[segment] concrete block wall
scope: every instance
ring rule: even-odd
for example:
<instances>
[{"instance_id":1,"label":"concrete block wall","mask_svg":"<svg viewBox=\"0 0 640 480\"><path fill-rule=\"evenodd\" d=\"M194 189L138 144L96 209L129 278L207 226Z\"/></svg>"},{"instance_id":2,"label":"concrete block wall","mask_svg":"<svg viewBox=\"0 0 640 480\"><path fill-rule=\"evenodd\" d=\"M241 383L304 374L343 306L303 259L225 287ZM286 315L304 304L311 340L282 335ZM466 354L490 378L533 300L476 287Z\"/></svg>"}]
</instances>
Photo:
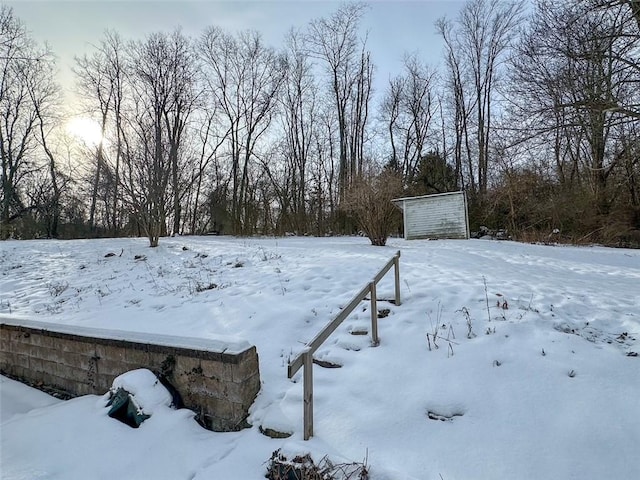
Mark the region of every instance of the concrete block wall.
<instances>
[{"instance_id":1,"label":"concrete block wall","mask_svg":"<svg viewBox=\"0 0 640 480\"><path fill-rule=\"evenodd\" d=\"M260 388L258 357L256 348L245 342L224 342L156 335L148 335L132 332L118 332L25 321L0 321L0 372L59 389L71 395L104 394L118 375L134 369L146 368L162 376L180 393L185 407L195 411L201 424L214 431L232 431L244 428L248 411Z\"/></svg>"}]
</instances>

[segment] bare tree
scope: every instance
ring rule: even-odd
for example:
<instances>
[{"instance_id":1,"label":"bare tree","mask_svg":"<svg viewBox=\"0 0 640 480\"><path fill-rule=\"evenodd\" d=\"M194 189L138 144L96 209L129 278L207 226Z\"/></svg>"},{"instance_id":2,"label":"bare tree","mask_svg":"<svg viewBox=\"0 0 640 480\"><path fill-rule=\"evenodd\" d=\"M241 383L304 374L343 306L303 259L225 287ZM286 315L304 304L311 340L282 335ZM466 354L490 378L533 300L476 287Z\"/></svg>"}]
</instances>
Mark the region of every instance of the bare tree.
<instances>
[{"instance_id":1,"label":"bare tree","mask_svg":"<svg viewBox=\"0 0 640 480\"><path fill-rule=\"evenodd\" d=\"M229 131L223 131L220 127L216 102L208 102L203 99L204 103L208 104L209 108L200 114L200 128L198 132L196 141L200 148L197 154L198 161L197 168L191 174L190 186L188 190L191 208L190 232L195 233L210 229L217 232L222 231L222 224L210 210L209 205L202 199L203 195L216 196L227 189L228 181L224 174L220 160L219 150L227 139ZM207 185L207 175L212 185Z\"/></svg>"},{"instance_id":2,"label":"bare tree","mask_svg":"<svg viewBox=\"0 0 640 480\"><path fill-rule=\"evenodd\" d=\"M568 172L579 174L591 188L597 213L607 214L612 200L608 187L608 179L622 157L613 153L623 147L616 146L623 125L637 122L618 106L638 104L638 86L640 79L640 71L624 59L629 57L629 52L638 46L638 38L625 33L628 26L621 9L591 9L587 4L567 3L560 5L546 1L539 1L532 22L513 59L513 89L525 100L519 105L521 116L534 126L529 131L544 136L552 135L558 175L561 181L566 184ZM569 158L569 171L564 158Z\"/></svg>"},{"instance_id":3,"label":"bare tree","mask_svg":"<svg viewBox=\"0 0 640 480\"><path fill-rule=\"evenodd\" d=\"M638 57L637 48L629 48L629 44L636 45L640 39L640 0L588 0L585 8L586 12L596 12L604 10L616 17L616 22L619 26L616 32L611 32L616 38L615 47L605 54L611 56L612 61L625 64L626 70L640 70L640 64ZM635 119L640 119L640 103L621 103L611 106L611 109ZM637 76L634 75L631 81L635 84L635 88L639 88L637 81Z\"/></svg>"},{"instance_id":4,"label":"bare tree","mask_svg":"<svg viewBox=\"0 0 640 480\"><path fill-rule=\"evenodd\" d=\"M112 111L114 94L114 86L109 67L110 55L116 52L109 51L104 39L97 51L90 55L85 54L82 58L77 56L74 71L76 78L78 90L87 110L92 114L95 109L99 115L99 122L102 134L98 143L95 147L95 164L93 168L91 184L91 193L89 213L89 228L95 232L96 218L96 212L98 200L98 193L103 173L106 167L104 139L107 131L110 111ZM94 146L87 146L91 152Z\"/></svg>"},{"instance_id":5,"label":"bare tree","mask_svg":"<svg viewBox=\"0 0 640 480\"><path fill-rule=\"evenodd\" d=\"M639 32L640 30L640 0L588 0L596 7L616 8L622 5L628 7L633 19L637 24Z\"/></svg>"},{"instance_id":6,"label":"bare tree","mask_svg":"<svg viewBox=\"0 0 640 480\"><path fill-rule=\"evenodd\" d=\"M318 101L317 85L314 80L312 65L304 49L303 39L300 33L292 30L287 37L287 73L281 94L282 118L284 137L282 149L282 156L285 162L284 169L281 176L282 184L275 187L279 193L283 218L287 224L285 228L301 233L308 231L307 215L308 173L309 160L313 150L313 136L317 127ZM286 221L289 214L291 219Z\"/></svg>"},{"instance_id":7,"label":"bare tree","mask_svg":"<svg viewBox=\"0 0 640 480\"><path fill-rule=\"evenodd\" d=\"M386 117L390 139L392 163L402 175L406 184L411 183L418 172L419 161L425 153L425 149L429 136L434 135L432 124L434 113L434 94L435 72L426 65L420 63L416 55L407 55L404 60L404 73L390 80L389 86L383 102L383 113Z\"/></svg>"},{"instance_id":8,"label":"bare tree","mask_svg":"<svg viewBox=\"0 0 640 480\"><path fill-rule=\"evenodd\" d=\"M49 213L46 228L47 237L57 238L61 212L61 200L64 181L61 181L57 164L57 155L54 151L51 140L52 134L60 124L60 119L55 116L55 112L59 110L60 99L59 94L59 86L52 81L53 76L50 66L38 62L38 68L45 68L44 72L36 77L37 84L30 89L33 106L37 122L38 132L38 138L48 162L48 169L51 191L50 199L47 206Z\"/></svg>"},{"instance_id":9,"label":"bare tree","mask_svg":"<svg viewBox=\"0 0 640 480\"><path fill-rule=\"evenodd\" d=\"M256 159L258 143L270 126L277 104L277 95L284 79L285 71L285 60L274 50L264 45L260 35L256 32L242 32L235 37L224 32L220 28L211 27L205 31L198 45L198 52L203 65L207 89L211 97L224 116L229 133L227 140L231 162L231 186L232 190L231 213L234 233L247 234L252 232L254 226L250 220L252 216L249 208L252 201L252 164Z\"/></svg>"},{"instance_id":10,"label":"bare tree","mask_svg":"<svg viewBox=\"0 0 640 480\"><path fill-rule=\"evenodd\" d=\"M500 68L522 18L523 2L506 3L498 0L471 0L462 9L454 25L441 20L437 25L447 44L449 52L449 66L454 79L454 90L457 108L466 108L464 100L459 97L463 91L473 99L472 107L474 114L474 135L477 181L478 192L483 195L487 190L493 115L492 107L496 97L496 89L500 73ZM470 115L462 111L462 123L465 129L469 127ZM469 81L467 85L467 74Z\"/></svg>"},{"instance_id":11,"label":"bare tree","mask_svg":"<svg viewBox=\"0 0 640 480\"><path fill-rule=\"evenodd\" d=\"M314 58L321 60L325 67L331 92L334 114L337 120L339 148L338 181L339 198L343 198L350 183L362 169L364 157L363 153L373 72L373 65L366 47L366 40L359 40L359 23L366 7L363 3L350 3L343 6L331 16L312 21L310 25L306 41L309 54Z\"/></svg>"},{"instance_id":12,"label":"bare tree","mask_svg":"<svg viewBox=\"0 0 640 480\"><path fill-rule=\"evenodd\" d=\"M397 138L397 133L398 125L401 121L401 106L404 89L404 79L400 75L390 79L381 106L381 114L382 120L385 124L388 135L389 144L390 148L389 167L398 172L403 169L400 155L401 153L400 139Z\"/></svg>"},{"instance_id":13,"label":"bare tree","mask_svg":"<svg viewBox=\"0 0 640 480\"><path fill-rule=\"evenodd\" d=\"M130 122L136 134L135 144L129 143L127 147L127 159L126 178L124 184L128 200L152 247L158 246L159 237L166 234L170 207L173 207L174 229L176 220L180 223L180 201L182 193L179 178L180 147L187 120L193 108L196 96L193 90L195 80L188 40L177 30L171 35L159 33L150 35L145 41L131 44L129 56L135 110Z\"/></svg>"},{"instance_id":14,"label":"bare tree","mask_svg":"<svg viewBox=\"0 0 640 480\"><path fill-rule=\"evenodd\" d=\"M318 124L313 134L314 156L311 167L310 190L310 207L309 212L316 234L321 235L340 227L336 222L338 215L337 211L339 204L339 187L336 175L338 168L336 161L340 157L335 148L338 143L338 125L331 107L325 104L320 106L318 114Z\"/></svg>"},{"instance_id":15,"label":"bare tree","mask_svg":"<svg viewBox=\"0 0 640 480\"><path fill-rule=\"evenodd\" d=\"M92 53L76 58L74 70L76 78L77 92L80 98L81 115L86 115L97 120L101 133L96 145L85 145L85 152L91 159L89 175L90 183L89 227L94 233L98 226L108 229L112 235L117 235L123 225L124 210L120 191L122 162L125 140L125 117L130 97L128 48L121 36L116 31L106 31Z\"/></svg>"},{"instance_id":16,"label":"bare tree","mask_svg":"<svg viewBox=\"0 0 640 480\"><path fill-rule=\"evenodd\" d=\"M49 115L48 109L53 105L52 97L56 96L56 90L51 82L53 61L52 53L46 48L37 45L29 35L23 23L14 16L12 9L3 5L0 9L0 160L1 164L0 231L0 238L5 239L11 235L11 222L37 206L25 203L21 195L20 188L22 181L41 167L34 159L34 153L38 147L38 109L42 120Z\"/></svg>"},{"instance_id":17,"label":"bare tree","mask_svg":"<svg viewBox=\"0 0 640 480\"><path fill-rule=\"evenodd\" d=\"M466 86L466 76L463 72L463 67L461 57L461 52L458 51L453 23L445 18L441 18L436 22L436 26L445 43L445 61L448 71L445 84L446 90L446 97L450 104L454 137L453 148L456 176L461 187L464 188L468 185L471 192L477 191L477 187L474 158L472 152L470 138L470 117L475 106L472 96L468 94Z\"/></svg>"},{"instance_id":18,"label":"bare tree","mask_svg":"<svg viewBox=\"0 0 640 480\"><path fill-rule=\"evenodd\" d=\"M169 145L169 160L171 164L172 205L173 213L173 233L179 233L181 229L181 221L182 215L181 203L186 191L184 187L189 185L193 182L188 182L182 185L180 171L180 156L182 143L190 116L196 107L200 93L196 78L197 58L193 52L191 41L179 32L176 31L167 38L170 45L171 65L170 73L172 97L170 102L163 111L163 117Z\"/></svg>"}]
</instances>

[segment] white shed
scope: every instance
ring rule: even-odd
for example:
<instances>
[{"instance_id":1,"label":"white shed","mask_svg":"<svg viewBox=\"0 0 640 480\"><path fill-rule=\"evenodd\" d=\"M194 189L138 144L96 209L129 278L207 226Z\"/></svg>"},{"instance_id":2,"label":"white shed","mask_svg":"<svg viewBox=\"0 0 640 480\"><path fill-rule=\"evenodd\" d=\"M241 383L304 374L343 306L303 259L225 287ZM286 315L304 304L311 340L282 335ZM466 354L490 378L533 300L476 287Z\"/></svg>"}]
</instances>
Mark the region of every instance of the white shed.
<instances>
[{"instance_id":1,"label":"white shed","mask_svg":"<svg viewBox=\"0 0 640 480\"><path fill-rule=\"evenodd\" d=\"M432 238L469 239L468 209L465 191L396 199L391 201L403 211L404 229L404 236L406 240L426 238Z\"/></svg>"}]
</instances>

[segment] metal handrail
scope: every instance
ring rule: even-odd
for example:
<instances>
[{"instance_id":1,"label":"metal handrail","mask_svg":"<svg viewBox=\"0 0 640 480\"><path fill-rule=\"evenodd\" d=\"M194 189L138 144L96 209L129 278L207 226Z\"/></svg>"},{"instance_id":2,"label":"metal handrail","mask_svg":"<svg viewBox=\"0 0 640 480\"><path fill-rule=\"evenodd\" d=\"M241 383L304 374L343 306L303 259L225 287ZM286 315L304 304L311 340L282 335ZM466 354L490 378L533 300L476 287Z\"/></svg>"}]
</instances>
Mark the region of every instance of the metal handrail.
<instances>
[{"instance_id":1,"label":"metal handrail","mask_svg":"<svg viewBox=\"0 0 640 480\"><path fill-rule=\"evenodd\" d=\"M379 345L377 322L377 302L376 285L393 266L395 275L395 304L400 306L401 302L400 296L399 265L400 251L399 250L375 276L373 280L363 287L343 309L310 341L306 344L303 350L288 365L288 378L292 378L303 366L304 384L304 440L308 440L313 434L313 383L312 376L313 354L351 313L366 296L370 293L372 332L372 342L373 346Z\"/></svg>"}]
</instances>

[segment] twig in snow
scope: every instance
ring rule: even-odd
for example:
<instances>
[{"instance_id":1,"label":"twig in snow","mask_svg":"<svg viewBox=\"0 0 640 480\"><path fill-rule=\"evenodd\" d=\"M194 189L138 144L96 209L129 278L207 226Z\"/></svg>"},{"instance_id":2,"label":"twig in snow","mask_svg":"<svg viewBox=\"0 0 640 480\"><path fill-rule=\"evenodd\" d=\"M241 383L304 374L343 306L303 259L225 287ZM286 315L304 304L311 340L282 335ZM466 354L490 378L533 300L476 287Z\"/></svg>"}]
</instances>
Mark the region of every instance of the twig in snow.
<instances>
[{"instance_id":1,"label":"twig in snow","mask_svg":"<svg viewBox=\"0 0 640 480\"><path fill-rule=\"evenodd\" d=\"M483 276L484 289L485 293L486 306L488 317L488 321L490 322L491 320L489 303L488 296L487 285L486 278Z\"/></svg>"}]
</instances>

